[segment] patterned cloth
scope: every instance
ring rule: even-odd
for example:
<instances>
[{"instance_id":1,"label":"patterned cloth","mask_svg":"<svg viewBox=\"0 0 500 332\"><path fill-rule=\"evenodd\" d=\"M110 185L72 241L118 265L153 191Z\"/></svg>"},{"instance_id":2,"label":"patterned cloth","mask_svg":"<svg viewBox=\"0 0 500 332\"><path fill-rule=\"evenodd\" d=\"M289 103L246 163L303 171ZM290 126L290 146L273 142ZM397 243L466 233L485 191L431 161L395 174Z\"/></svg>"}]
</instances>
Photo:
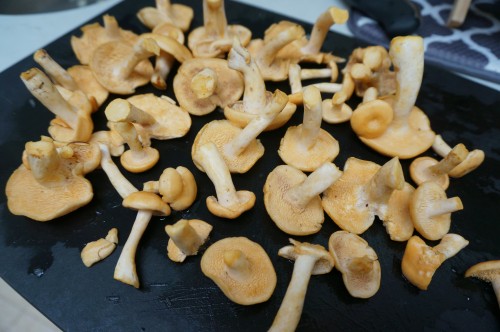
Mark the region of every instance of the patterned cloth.
<instances>
[{"instance_id":1,"label":"patterned cloth","mask_svg":"<svg viewBox=\"0 0 500 332\"><path fill-rule=\"evenodd\" d=\"M453 29L447 27L446 23L453 4L453 0L411 0L420 10L421 20L420 28L414 33L423 37L426 48L425 58L428 63L447 68L451 70L491 81L500 84L500 0L473 0L465 21L459 28ZM352 10L348 24L351 31L358 38L370 44L378 44L388 47L390 40L376 22L357 11Z\"/></svg>"}]
</instances>

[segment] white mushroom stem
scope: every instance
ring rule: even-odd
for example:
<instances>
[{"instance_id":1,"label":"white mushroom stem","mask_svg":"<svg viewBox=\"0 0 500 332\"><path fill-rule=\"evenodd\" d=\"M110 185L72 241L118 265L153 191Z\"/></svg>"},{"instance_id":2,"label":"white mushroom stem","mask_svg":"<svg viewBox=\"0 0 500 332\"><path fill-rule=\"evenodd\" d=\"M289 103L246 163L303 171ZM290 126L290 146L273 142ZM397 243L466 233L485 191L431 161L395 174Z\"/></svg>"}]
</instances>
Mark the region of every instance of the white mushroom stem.
<instances>
[{"instance_id":1,"label":"white mushroom stem","mask_svg":"<svg viewBox=\"0 0 500 332\"><path fill-rule=\"evenodd\" d=\"M265 70L265 68L270 67L274 61L279 51L284 47L293 41L296 40L302 36L302 31L300 26L294 25L279 33L273 38L270 41L266 42L258 54L258 61L260 70Z\"/></svg>"},{"instance_id":2,"label":"white mushroom stem","mask_svg":"<svg viewBox=\"0 0 500 332\"><path fill-rule=\"evenodd\" d=\"M457 234L447 233L449 234L444 235L439 244L433 247L433 251L440 253L444 256L443 261L452 257L455 255L466 246L467 246L469 242L461 236Z\"/></svg>"},{"instance_id":3,"label":"white mushroom stem","mask_svg":"<svg viewBox=\"0 0 500 332\"><path fill-rule=\"evenodd\" d=\"M366 186L370 201L381 203L386 203L389 201L390 197L394 190L402 190L405 184L403 171L398 158L394 157L388 162L384 164L370 180Z\"/></svg>"},{"instance_id":4,"label":"white mushroom stem","mask_svg":"<svg viewBox=\"0 0 500 332\"><path fill-rule=\"evenodd\" d=\"M34 178L38 181L45 181L57 176L57 171L60 164L60 157L55 146L52 142L44 141L40 141L36 142L29 142L25 144L25 147L28 165Z\"/></svg>"},{"instance_id":5,"label":"white mushroom stem","mask_svg":"<svg viewBox=\"0 0 500 332\"><path fill-rule=\"evenodd\" d=\"M139 62L148 58L154 55L160 55L160 49L158 45L154 39L150 38L140 38L133 47L133 51L128 56L123 58L113 69L113 73L117 79L124 79L130 76Z\"/></svg>"},{"instance_id":6,"label":"white mushroom stem","mask_svg":"<svg viewBox=\"0 0 500 332\"><path fill-rule=\"evenodd\" d=\"M377 88L373 87L369 87L365 92L363 95L363 103L375 100L378 98L378 92Z\"/></svg>"},{"instance_id":7,"label":"white mushroom stem","mask_svg":"<svg viewBox=\"0 0 500 332\"><path fill-rule=\"evenodd\" d=\"M332 69L330 68L321 68L319 69L302 69L300 72L300 79L302 80L313 79L326 78L330 78L332 74Z\"/></svg>"},{"instance_id":8,"label":"white mushroom stem","mask_svg":"<svg viewBox=\"0 0 500 332\"><path fill-rule=\"evenodd\" d=\"M233 183L230 172L222 156L214 143L207 143L200 147L197 153L196 159L197 163L201 166L215 187L217 199L218 202L221 206L229 208L239 204L239 201L236 190Z\"/></svg>"},{"instance_id":9,"label":"white mushroom stem","mask_svg":"<svg viewBox=\"0 0 500 332\"><path fill-rule=\"evenodd\" d=\"M416 36L406 36L404 37L397 37L392 40L389 53L393 63L396 74L396 93L393 105L394 115L393 122L395 126L404 126L408 124L410 113L415 104L420 88L423 76L424 58L424 49L423 38Z\"/></svg>"},{"instance_id":10,"label":"white mushroom stem","mask_svg":"<svg viewBox=\"0 0 500 332\"><path fill-rule=\"evenodd\" d=\"M69 90L74 91L80 88L78 86L71 76L63 67L61 67L45 50L41 49L36 51L33 58L44 70L52 80L56 83Z\"/></svg>"},{"instance_id":11,"label":"white mushroom stem","mask_svg":"<svg viewBox=\"0 0 500 332\"><path fill-rule=\"evenodd\" d=\"M225 267L226 271L231 278L238 281L245 281L250 274L251 270L251 266L249 260L241 250L236 249L234 250L228 250L224 252L223 257Z\"/></svg>"},{"instance_id":12,"label":"white mushroom stem","mask_svg":"<svg viewBox=\"0 0 500 332\"><path fill-rule=\"evenodd\" d=\"M172 68L175 62L175 58L173 55L163 52L161 52L159 56L156 56L154 73L151 78L151 83L157 88L162 89L166 89L166 79Z\"/></svg>"},{"instance_id":13,"label":"white mushroom stem","mask_svg":"<svg viewBox=\"0 0 500 332\"><path fill-rule=\"evenodd\" d=\"M317 19L313 27L310 38L308 42L301 50L304 54L315 54L319 53L324 42L326 36L330 28L334 24L342 24L346 22L348 18L348 11L334 7L330 7L327 11L323 12Z\"/></svg>"},{"instance_id":14,"label":"white mushroom stem","mask_svg":"<svg viewBox=\"0 0 500 332\"><path fill-rule=\"evenodd\" d=\"M469 152L463 144L458 144L441 160L437 163L428 168L435 174L441 175L442 174L449 174L454 168L465 160Z\"/></svg>"},{"instance_id":15,"label":"white mushroom stem","mask_svg":"<svg viewBox=\"0 0 500 332\"><path fill-rule=\"evenodd\" d=\"M295 261L292 276L284 298L272 325L268 331L271 332L295 331L296 328L300 320L307 291L308 284L314 267L318 259L319 258L312 255L299 255Z\"/></svg>"},{"instance_id":16,"label":"white mushroom stem","mask_svg":"<svg viewBox=\"0 0 500 332\"><path fill-rule=\"evenodd\" d=\"M428 202L427 206L429 218L435 217L440 215L452 213L463 209L463 205L459 197L453 197L445 199L437 200Z\"/></svg>"},{"instance_id":17,"label":"white mushroom stem","mask_svg":"<svg viewBox=\"0 0 500 332\"><path fill-rule=\"evenodd\" d=\"M142 153L144 150L143 144L139 140L138 136L137 131L132 123L128 122L116 122L112 124L112 128L121 135L124 141L134 153Z\"/></svg>"},{"instance_id":18,"label":"white mushroom stem","mask_svg":"<svg viewBox=\"0 0 500 332\"><path fill-rule=\"evenodd\" d=\"M303 122L301 126L300 140L299 144L304 150L308 150L313 147L321 130L322 116L322 101L319 89L315 87L309 87L303 90L304 111Z\"/></svg>"},{"instance_id":19,"label":"white mushroom stem","mask_svg":"<svg viewBox=\"0 0 500 332\"><path fill-rule=\"evenodd\" d=\"M204 243L204 239L201 238L196 232L187 219L183 219L173 225L167 225L165 228L166 233L168 234L170 238L181 251L183 253L188 256L191 255L196 254L200 246Z\"/></svg>"},{"instance_id":20,"label":"white mushroom stem","mask_svg":"<svg viewBox=\"0 0 500 332\"><path fill-rule=\"evenodd\" d=\"M213 95L217 87L218 80L217 75L215 71L209 68L206 68L196 74L191 80L190 86L192 90L198 99L202 99L207 98Z\"/></svg>"},{"instance_id":21,"label":"white mushroom stem","mask_svg":"<svg viewBox=\"0 0 500 332\"><path fill-rule=\"evenodd\" d=\"M105 110L106 117L109 121L116 122L128 122L137 123L143 125L151 125L157 122L154 117L140 109L136 107L126 100L121 98L116 98L108 104Z\"/></svg>"},{"instance_id":22,"label":"white mushroom stem","mask_svg":"<svg viewBox=\"0 0 500 332\"><path fill-rule=\"evenodd\" d=\"M323 192L342 176L342 172L332 163L325 163L314 171L301 183L296 186L291 188L286 192L285 197L293 206L303 210L311 200Z\"/></svg>"},{"instance_id":23,"label":"white mushroom stem","mask_svg":"<svg viewBox=\"0 0 500 332\"><path fill-rule=\"evenodd\" d=\"M352 95L354 91L355 87L355 83L353 79L349 73L344 73L344 76L342 81L341 88L339 91L335 93L331 100L333 105L340 105L345 103Z\"/></svg>"},{"instance_id":24,"label":"white mushroom stem","mask_svg":"<svg viewBox=\"0 0 500 332\"><path fill-rule=\"evenodd\" d=\"M110 154L109 149L105 144L99 143L99 145L101 152L101 167L105 172L113 186L121 197L124 198L128 196L132 193L138 191L123 175L113 161Z\"/></svg>"},{"instance_id":25,"label":"white mushroom stem","mask_svg":"<svg viewBox=\"0 0 500 332\"><path fill-rule=\"evenodd\" d=\"M203 0L203 11L204 27L207 35L215 37L218 39L224 37L226 33L227 25L227 20L225 12L224 1L222 0Z\"/></svg>"},{"instance_id":26,"label":"white mushroom stem","mask_svg":"<svg viewBox=\"0 0 500 332\"><path fill-rule=\"evenodd\" d=\"M133 226L121 253L114 271L114 279L118 280L138 288L139 286L139 279L136 270L135 257L138 245L152 217L152 211L140 210L137 213Z\"/></svg>"},{"instance_id":27,"label":"white mushroom stem","mask_svg":"<svg viewBox=\"0 0 500 332\"><path fill-rule=\"evenodd\" d=\"M34 68L22 73L21 78L24 83L33 96L43 104L48 110L61 119L71 128L76 128L78 125L78 117L77 113L69 103L63 97L48 77L42 71L37 68Z\"/></svg>"},{"instance_id":28,"label":"white mushroom stem","mask_svg":"<svg viewBox=\"0 0 500 332\"><path fill-rule=\"evenodd\" d=\"M266 87L260 71L257 65L246 48L241 46L239 40L235 38L231 49L228 55L228 66L233 69L240 71L243 75L245 88L243 98L243 111L246 112L255 114L259 113L264 107L266 103Z\"/></svg>"},{"instance_id":29,"label":"white mushroom stem","mask_svg":"<svg viewBox=\"0 0 500 332\"><path fill-rule=\"evenodd\" d=\"M289 68L289 82L291 89L291 93L293 94L298 93L302 91L302 81L301 83L302 76L302 72L301 68L299 64L291 64Z\"/></svg>"}]
</instances>

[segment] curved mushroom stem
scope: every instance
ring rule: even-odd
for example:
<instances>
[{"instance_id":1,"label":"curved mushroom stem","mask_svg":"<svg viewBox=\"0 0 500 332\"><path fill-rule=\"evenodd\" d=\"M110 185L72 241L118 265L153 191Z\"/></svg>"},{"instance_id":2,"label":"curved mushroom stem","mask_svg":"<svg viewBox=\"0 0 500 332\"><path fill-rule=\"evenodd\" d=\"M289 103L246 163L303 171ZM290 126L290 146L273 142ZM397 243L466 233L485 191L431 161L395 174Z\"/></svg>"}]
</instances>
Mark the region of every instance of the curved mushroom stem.
<instances>
[{"instance_id":1,"label":"curved mushroom stem","mask_svg":"<svg viewBox=\"0 0 500 332\"><path fill-rule=\"evenodd\" d=\"M259 113L264 107L266 103L266 87L260 71L257 65L246 48L241 46L240 41L236 38L235 38L231 49L228 55L228 66L233 69L240 71L243 75L245 88L243 98L243 108L244 112L255 113Z\"/></svg>"},{"instance_id":2,"label":"curved mushroom stem","mask_svg":"<svg viewBox=\"0 0 500 332\"><path fill-rule=\"evenodd\" d=\"M137 123L143 125L151 125L157 122L156 121L155 118L149 114L136 107L126 100L121 98L116 98L108 104L105 110L106 117L109 121L116 122L130 122Z\"/></svg>"},{"instance_id":3,"label":"curved mushroom stem","mask_svg":"<svg viewBox=\"0 0 500 332\"><path fill-rule=\"evenodd\" d=\"M217 87L218 80L216 72L212 69L208 68L205 68L194 76L191 81L190 85L191 89L198 99L202 99L207 98L213 95Z\"/></svg>"},{"instance_id":4,"label":"curved mushroom stem","mask_svg":"<svg viewBox=\"0 0 500 332\"><path fill-rule=\"evenodd\" d=\"M133 226L121 253L114 271L114 279L115 279L138 288L139 286L139 279L136 270L135 257L138 245L152 217L152 211L140 210L137 213Z\"/></svg>"},{"instance_id":5,"label":"curved mushroom stem","mask_svg":"<svg viewBox=\"0 0 500 332\"><path fill-rule=\"evenodd\" d=\"M442 262L454 256L462 249L470 243L458 234L448 233L441 239L440 243L433 247L433 250L443 255Z\"/></svg>"},{"instance_id":6,"label":"curved mushroom stem","mask_svg":"<svg viewBox=\"0 0 500 332\"><path fill-rule=\"evenodd\" d=\"M458 144L441 160L437 163L428 168L435 174L441 175L442 174L447 174L458 165L466 159L469 152L463 144Z\"/></svg>"},{"instance_id":7,"label":"curved mushroom stem","mask_svg":"<svg viewBox=\"0 0 500 332\"><path fill-rule=\"evenodd\" d=\"M303 91L304 111L303 122L301 126L300 140L300 144L305 150L309 150L316 142L316 140L320 132L322 119L322 101L320 92L318 88L314 87L308 87Z\"/></svg>"},{"instance_id":8,"label":"curved mushroom stem","mask_svg":"<svg viewBox=\"0 0 500 332\"><path fill-rule=\"evenodd\" d=\"M38 49L34 54L33 58L44 70L52 80L63 87L71 91L74 91L79 89L78 85L73 79L71 75L62 67L43 49Z\"/></svg>"},{"instance_id":9,"label":"curved mushroom stem","mask_svg":"<svg viewBox=\"0 0 500 332\"><path fill-rule=\"evenodd\" d=\"M218 39L224 37L226 34L227 24L227 20L225 12L224 1L222 0L203 0L203 11L204 27L206 32L208 36L212 36Z\"/></svg>"},{"instance_id":10,"label":"curved mushroom stem","mask_svg":"<svg viewBox=\"0 0 500 332\"><path fill-rule=\"evenodd\" d=\"M175 58L170 54L163 52L161 52L159 56L156 57L154 72L151 78L151 83L157 88L163 90L167 89L166 79L172 68L175 62Z\"/></svg>"},{"instance_id":11,"label":"curved mushroom stem","mask_svg":"<svg viewBox=\"0 0 500 332\"><path fill-rule=\"evenodd\" d=\"M372 201L380 203L387 203L394 190L402 190L405 182L402 168L398 157L394 157L382 166L366 185L367 192Z\"/></svg>"},{"instance_id":12,"label":"curved mushroom stem","mask_svg":"<svg viewBox=\"0 0 500 332\"><path fill-rule=\"evenodd\" d=\"M101 167L105 172L113 186L121 197L124 198L128 196L132 193L138 191L123 175L113 161L110 154L109 149L105 144L99 143L99 145L101 152Z\"/></svg>"},{"instance_id":13,"label":"curved mushroom stem","mask_svg":"<svg viewBox=\"0 0 500 332\"><path fill-rule=\"evenodd\" d=\"M431 218L441 215L455 212L463 209L463 205L459 197L453 197L445 199L437 200L429 202L427 207Z\"/></svg>"},{"instance_id":14,"label":"curved mushroom stem","mask_svg":"<svg viewBox=\"0 0 500 332\"><path fill-rule=\"evenodd\" d=\"M330 28L334 24L344 24L347 20L349 15L347 10L342 9L334 7L330 7L327 11L323 12L317 19L313 27L310 38L308 42L301 50L304 54L315 54L319 53L324 41L327 34Z\"/></svg>"},{"instance_id":15,"label":"curved mushroom stem","mask_svg":"<svg viewBox=\"0 0 500 332\"><path fill-rule=\"evenodd\" d=\"M293 25L277 34L274 38L264 44L262 48L258 53L257 60L260 70L266 70L262 68L270 67L274 61L277 55L281 49L293 41L299 39L302 35L301 26Z\"/></svg>"},{"instance_id":16,"label":"curved mushroom stem","mask_svg":"<svg viewBox=\"0 0 500 332\"><path fill-rule=\"evenodd\" d=\"M349 73L345 73L343 79L340 91L336 92L332 98L331 100L333 105L340 105L346 102L351 97L354 92L355 87L355 83L352 77Z\"/></svg>"},{"instance_id":17,"label":"curved mushroom stem","mask_svg":"<svg viewBox=\"0 0 500 332\"><path fill-rule=\"evenodd\" d=\"M444 140L440 134L436 135L434 141L432 145L433 150L439 155L444 158L445 157L450 153L452 149Z\"/></svg>"},{"instance_id":18,"label":"curved mushroom stem","mask_svg":"<svg viewBox=\"0 0 500 332\"><path fill-rule=\"evenodd\" d=\"M60 164L60 157L54 144L48 141L39 141L37 142L27 142L25 146L27 162L33 176L37 181L42 182L50 181L52 179L57 176L57 170Z\"/></svg>"},{"instance_id":19,"label":"curved mushroom stem","mask_svg":"<svg viewBox=\"0 0 500 332\"><path fill-rule=\"evenodd\" d=\"M419 92L423 76L424 56L424 49L423 38L416 36L406 36L404 37L396 37L392 39L389 53L393 63L396 74L396 93L393 105L394 115L393 122L395 126L404 126L408 124L410 113L414 105Z\"/></svg>"},{"instance_id":20,"label":"curved mushroom stem","mask_svg":"<svg viewBox=\"0 0 500 332\"><path fill-rule=\"evenodd\" d=\"M144 150L143 145L139 140L136 129L132 123L128 122L124 122L120 121L121 122L116 122L112 123L112 128L119 133L122 137L124 141L134 153L140 153Z\"/></svg>"},{"instance_id":21,"label":"curved mushroom stem","mask_svg":"<svg viewBox=\"0 0 500 332\"><path fill-rule=\"evenodd\" d=\"M308 285L314 266L318 259L319 258L312 255L300 255L295 261L291 280L288 287L284 298L272 325L268 332L289 331L295 331L300 319L304 303Z\"/></svg>"},{"instance_id":22,"label":"curved mushroom stem","mask_svg":"<svg viewBox=\"0 0 500 332\"><path fill-rule=\"evenodd\" d=\"M286 105L288 101L287 95L280 90L276 90L270 103L265 106L265 110L260 114L252 119L246 127L236 136L223 146L222 151L223 154L230 159L237 157L255 140L260 133L262 133L283 109Z\"/></svg>"},{"instance_id":23,"label":"curved mushroom stem","mask_svg":"<svg viewBox=\"0 0 500 332\"><path fill-rule=\"evenodd\" d=\"M188 255L192 255L196 253L201 245L204 243L204 239L203 239L198 235L193 227L189 224L189 220L183 219L172 225L167 225L165 228L166 233L168 234L170 238L175 244L184 254Z\"/></svg>"},{"instance_id":24,"label":"curved mushroom stem","mask_svg":"<svg viewBox=\"0 0 500 332\"><path fill-rule=\"evenodd\" d=\"M34 68L22 73L21 78L24 83L33 96L43 104L48 110L61 119L69 126L75 129L78 125L78 115L70 104L65 100L51 81L42 71L37 68Z\"/></svg>"},{"instance_id":25,"label":"curved mushroom stem","mask_svg":"<svg viewBox=\"0 0 500 332\"><path fill-rule=\"evenodd\" d=\"M228 250L224 252L223 257L225 268L228 274L232 279L240 281L244 281L250 273L251 267L249 260L241 250L236 249L234 250Z\"/></svg>"},{"instance_id":26,"label":"curved mushroom stem","mask_svg":"<svg viewBox=\"0 0 500 332\"><path fill-rule=\"evenodd\" d=\"M377 88L373 87L369 87L365 92L363 95L363 103L375 100L378 98L378 92Z\"/></svg>"},{"instance_id":27,"label":"curved mushroom stem","mask_svg":"<svg viewBox=\"0 0 500 332\"><path fill-rule=\"evenodd\" d=\"M116 79L122 78L123 79L129 77L134 70L137 64L141 61L147 59L152 56L160 54L160 48L153 38L140 38L133 47L133 51L126 58L124 57L117 67L113 69L113 73L116 73Z\"/></svg>"},{"instance_id":28,"label":"curved mushroom stem","mask_svg":"<svg viewBox=\"0 0 500 332\"><path fill-rule=\"evenodd\" d=\"M313 198L325 191L329 187L343 174L333 163L325 163L314 171L301 183L291 188L286 192L285 197L295 208L304 209L311 200Z\"/></svg>"}]
</instances>

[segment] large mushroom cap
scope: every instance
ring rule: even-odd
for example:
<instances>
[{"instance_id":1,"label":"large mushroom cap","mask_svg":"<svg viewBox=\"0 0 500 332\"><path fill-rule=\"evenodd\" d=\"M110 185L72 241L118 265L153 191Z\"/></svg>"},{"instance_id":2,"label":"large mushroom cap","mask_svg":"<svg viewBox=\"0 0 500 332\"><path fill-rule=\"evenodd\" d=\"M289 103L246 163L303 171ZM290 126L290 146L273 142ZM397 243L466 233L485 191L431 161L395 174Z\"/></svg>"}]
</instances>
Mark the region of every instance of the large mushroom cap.
<instances>
[{"instance_id":1,"label":"large mushroom cap","mask_svg":"<svg viewBox=\"0 0 500 332\"><path fill-rule=\"evenodd\" d=\"M243 76L237 71L229 68L226 60L220 59L204 59L197 58L184 61L178 70L173 82L175 95L181 107L188 111L192 115L204 115L213 111L217 106L224 107L239 100L243 93ZM215 74L215 86L209 95L198 97L196 92L193 88L193 79L198 74L207 68Z\"/></svg>"},{"instance_id":2,"label":"large mushroom cap","mask_svg":"<svg viewBox=\"0 0 500 332\"><path fill-rule=\"evenodd\" d=\"M308 235L313 234L319 231L324 221L324 214L319 195L311 200L305 208L301 209L294 206L287 200L283 198L287 190L303 182L307 177L303 172L293 167L286 165L279 165L268 175L263 189L264 193L264 203L268 213L271 218L281 230L288 234L295 235Z\"/></svg>"},{"instance_id":3,"label":"large mushroom cap","mask_svg":"<svg viewBox=\"0 0 500 332\"><path fill-rule=\"evenodd\" d=\"M215 282L227 297L238 304L249 305L264 302L268 300L274 291L277 280L275 270L269 257L262 247L258 244L244 237L230 237L218 241L210 246L205 252L201 260L201 268L203 273ZM228 272L228 262L230 266L238 252L242 254L244 267L237 273ZM238 270L238 267L233 265L234 269Z\"/></svg>"},{"instance_id":4,"label":"large mushroom cap","mask_svg":"<svg viewBox=\"0 0 500 332\"><path fill-rule=\"evenodd\" d=\"M337 231L330 236L329 243L329 250L332 255L335 262L335 266L342 274L344 283L348 291L353 297L364 298L368 298L374 295L378 290L380 286L381 274L380 264L378 260L378 256L365 240L354 234L344 231Z\"/></svg>"}]
</instances>

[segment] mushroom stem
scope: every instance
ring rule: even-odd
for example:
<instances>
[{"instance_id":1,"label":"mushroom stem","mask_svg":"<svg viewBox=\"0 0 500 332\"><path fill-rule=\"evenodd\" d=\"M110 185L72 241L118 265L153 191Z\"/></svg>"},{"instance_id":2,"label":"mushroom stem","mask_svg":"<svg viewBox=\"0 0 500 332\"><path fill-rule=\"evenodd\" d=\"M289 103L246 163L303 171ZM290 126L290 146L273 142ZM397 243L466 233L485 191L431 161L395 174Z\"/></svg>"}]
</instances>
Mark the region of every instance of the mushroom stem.
<instances>
[{"instance_id":1,"label":"mushroom stem","mask_svg":"<svg viewBox=\"0 0 500 332\"><path fill-rule=\"evenodd\" d=\"M138 210L133 226L121 253L114 271L114 279L115 279L138 288L139 286L139 279L136 270L135 257L138 245L142 236L148 225L152 217L152 211Z\"/></svg>"},{"instance_id":2,"label":"mushroom stem","mask_svg":"<svg viewBox=\"0 0 500 332\"><path fill-rule=\"evenodd\" d=\"M189 220L183 219L173 225L168 225L164 228L166 232L175 244L184 254L189 255L195 254L204 241L196 232L194 228L189 224Z\"/></svg>"},{"instance_id":3,"label":"mushroom stem","mask_svg":"<svg viewBox=\"0 0 500 332\"><path fill-rule=\"evenodd\" d=\"M130 150L134 152L139 153L143 151L143 146L138 137L137 132L133 124L129 122L123 122L114 122L112 125L113 129L118 132L123 139L125 143L129 146Z\"/></svg>"},{"instance_id":4,"label":"mushroom stem","mask_svg":"<svg viewBox=\"0 0 500 332\"><path fill-rule=\"evenodd\" d=\"M323 192L335 182L343 174L333 163L324 163L309 175L303 182L296 186L289 189L285 195L285 199L292 203L295 208L304 209L311 200L312 199Z\"/></svg>"},{"instance_id":5,"label":"mushroom stem","mask_svg":"<svg viewBox=\"0 0 500 332\"><path fill-rule=\"evenodd\" d=\"M108 104L105 110L106 117L109 121L118 122L130 122L137 123L143 125L150 125L156 123L155 118L149 114L136 107L126 100L121 98L116 98Z\"/></svg>"},{"instance_id":6,"label":"mushroom stem","mask_svg":"<svg viewBox=\"0 0 500 332\"><path fill-rule=\"evenodd\" d=\"M351 97L354 92L355 87L355 83L352 77L349 73L345 73L342 82L340 91L336 92L332 98L331 100L333 105L340 105L344 103Z\"/></svg>"},{"instance_id":7,"label":"mushroom stem","mask_svg":"<svg viewBox=\"0 0 500 332\"><path fill-rule=\"evenodd\" d=\"M295 331L300 319L304 303L308 285L312 272L314 266L318 258L311 255L299 255L295 261L292 276L284 298L271 327L270 327L269 332L287 331Z\"/></svg>"},{"instance_id":8,"label":"mushroom stem","mask_svg":"<svg viewBox=\"0 0 500 332\"><path fill-rule=\"evenodd\" d=\"M315 54L319 53L324 41L327 34L330 28L334 24L342 24L346 22L348 18L348 11L334 7L330 7L327 11L323 12L317 19L313 27L310 38L308 42L301 50L304 54Z\"/></svg>"},{"instance_id":9,"label":"mushroom stem","mask_svg":"<svg viewBox=\"0 0 500 332\"><path fill-rule=\"evenodd\" d=\"M402 168L398 157L394 157L380 168L370 180L366 186L368 194L372 201L379 203L384 203L388 202L390 197L394 190L402 190L405 182Z\"/></svg>"},{"instance_id":10,"label":"mushroom stem","mask_svg":"<svg viewBox=\"0 0 500 332\"><path fill-rule=\"evenodd\" d=\"M155 63L155 67L154 72L151 78L151 83L157 88L163 90L167 88L166 83L166 79L172 68L175 62L175 57L172 55L165 52L161 52L159 56L156 57Z\"/></svg>"},{"instance_id":11,"label":"mushroom stem","mask_svg":"<svg viewBox=\"0 0 500 332\"><path fill-rule=\"evenodd\" d=\"M316 140L320 132L322 119L322 101L320 92L318 88L314 87L307 87L303 92L304 111L303 122L301 126L301 134L300 143L302 147L306 150L310 149L316 142Z\"/></svg>"},{"instance_id":12,"label":"mushroom stem","mask_svg":"<svg viewBox=\"0 0 500 332\"><path fill-rule=\"evenodd\" d=\"M259 65L261 64L264 66L259 66L259 68L266 68L271 66L280 50L287 45L298 38L302 35L301 28L302 27L294 25L282 31L273 38L264 44L258 55L258 59Z\"/></svg>"},{"instance_id":13,"label":"mushroom stem","mask_svg":"<svg viewBox=\"0 0 500 332\"><path fill-rule=\"evenodd\" d=\"M291 89L291 94L301 93L302 91L302 82L301 82L303 70L301 70L301 68L299 64L291 64L289 68L289 82Z\"/></svg>"},{"instance_id":14,"label":"mushroom stem","mask_svg":"<svg viewBox=\"0 0 500 332\"><path fill-rule=\"evenodd\" d=\"M441 215L455 212L463 209L463 205L459 197L453 197L442 200L438 200L430 202L427 206L428 208L430 218Z\"/></svg>"},{"instance_id":15,"label":"mushroom stem","mask_svg":"<svg viewBox=\"0 0 500 332\"><path fill-rule=\"evenodd\" d=\"M158 11L158 12L164 21L173 24L173 21L170 15L171 11L171 4L170 0L156 0L156 7Z\"/></svg>"},{"instance_id":16,"label":"mushroom stem","mask_svg":"<svg viewBox=\"0 0 500 332\"><path fill-rule=\"evenodd\" d=\"M123 57L121 62L113 69L113 73L114 73L117 79L124 79L130 76L139 62L148 58L154 55L160 55L160 49L157 43L151 38L140 38L133 47L133 51L127 57Z\"/></svg>"},{"instance_id":17,"label":"mushroom stem","mask_svg":"<svg viewBox=\"0 0 500 332\"><path fill-rule=\"evenodd\" d=\"M373 87L369 87L365 92L363 95L363 103L364 103L375 100L378 98L378 92L377 88Z\"/></svg>"},{"instance_id":18,"label":"mushroom stem","mask_svg":"<svg viewBox=\"0 0 500 332\"><path fill-rule=\"evenodd\" d=\"M463 144L458 144L441 160L436 164L429 167L429 170L438 175L449 174L451 170L461 163L466 159L469 152Z\"/></svg>"},{"instance_id":19,"label":"mushroom stem","mask_svg":"<svg viewBox=\"0 0 500 332\"><path fill-rule=\"evenodd\" d=\"M452 149L443 139L441 135L436 135L434 141L432 145L433 150L439 155L444 158L450 153Z\"/></svg>"},{"instance_id":20,"label":"mushroom stem","mask_svg":"<svg viewBox=\"0 0 500 332\"><path fill-rule=\"evenodd\" d=\"M300 79L302 80L313 79L326 78L330 78L332 74L332 69L328 68L321 68L319 69L302 69L300 72Z\"/></svg>"},{"instance_id":21,"label":"mushroom stem","mask_svg":"<svg viewBox=\"0 0 500 332\"><path fill-rule=\"evenodd\" d=\"M240 71L243 75L245 88L243 98L243 111L254 114L260 113L266 103L266 87L260 71L257 65L246 48L241 46L240 42L236 37L228 56L228 64L229 68Z\"/></svg>"},{"instance_id":22,"label":"mushroom stem","mask_svg":"<svg viewBox=\"0 0 500 332\"><path fill-rule=\"evenodd\" d=\"M113 161L110 154L109 149L105 144L99 143L99 145L101 152L101 167L105 172L113 186L121 197L124 198L128 196L132 193L138 191L123 175Z\"/></svg>"},{"instance_id":23,"label":"mushroom stem","mask_svg":"<svg viewBox=\"0 0 500 332\"><path fill-rule=\"evenodd\" d=\"M33 57L35 61L41 66L48 75L54 82L71 91L78 90L79 88L77 84L73 79L71 75L52 58L44 49L40 49L35 52Z\"/></svg>"},{"instance_id":24,"label":"mushroom stem","mask_svg":"<svg viewBox=\"0 0 500 332\"><path fill-rule=\"evenodd\" d=\"M395 126L403 126L409 123L408 119L415 102L420 89L423 75L424 57L424 49L423 38L416 36L407 36L403 37L396 37L392 39L389 53L393 63L397 81L396 90L393 107L394 113L394 117L393 121Z\"/></svg>"},{"instance_id":25,"label":"mushroom stem","mask_svg":"<svg viewBox=\"0 0 500 332\"><path fill-rule=\"evenodd\" d=\"M444 262L445 260L450 258L454 256L469 243L462 236L452 233L448 233L441 239L440 243L433 247L434 251L443 255L442 261Z\"/></svg>"},{"instance_id":26,"label":"mushroom stem","mask_svg":"<svg viewBox=\"0 0 500 332\"><path fill-rule=\"evenodd\" d=\"M251 268L250 263L245 255L242 251L238 249L228 250L224 252L223 257L225 267L228 274L232 279L239 281L244 281L251 272Z\"/></svg>"},{"instance_id":27,"label":"mushroom stem","mask_svg":"<svg viewBox=\"0 0 500 332\"><path fill-rule=\"evenodd\" d=\"M224 1L222 0L203 0L203 12L204 26L208 36L219 37L218 39L224 37L226 33L227 25L227 20L225 12Z\"/></svg>"},{"instance_id":28,"label":"mushroom stem","mask_svg":"<svg viewBox=\"0 0 500 332\"><path fill-rule=\"evenodd\" d=\"M76 128L78 124L78 118L77 113L73 108L63 97L48 77L42 71L37 68L34 68L22 73L21 78L24 83L33 96L43 104L48 110L61 119L71 128Z\"/></svg>"},{"instance_id":29,"label":"mushroom stem","mask_svg":"<svg viewBox=\"0 0 500 332\"><path fill-rule=\"evenodd\" d=\"M207 98L213 95L216 90L218 81L216 72L210 68L206 68L196 74L191 80L190 85L191 89L198 99L202 99Z\"/></svg>"},{"instance_id":30,"label":"mushroom stem","mask_svg":"<svg viewBox=\"0 0 500 332\"><path fill-rule=\"evenodd\" d=\"M56 170L57 170L60 164L60 158L56 148L52 142L44 141L40 141L36 142L28 142L25 144L25 148L27 155L27 159L29 167L34 178L38 181L47 181L57 174Z\"/></svg>"}]
</instances>

